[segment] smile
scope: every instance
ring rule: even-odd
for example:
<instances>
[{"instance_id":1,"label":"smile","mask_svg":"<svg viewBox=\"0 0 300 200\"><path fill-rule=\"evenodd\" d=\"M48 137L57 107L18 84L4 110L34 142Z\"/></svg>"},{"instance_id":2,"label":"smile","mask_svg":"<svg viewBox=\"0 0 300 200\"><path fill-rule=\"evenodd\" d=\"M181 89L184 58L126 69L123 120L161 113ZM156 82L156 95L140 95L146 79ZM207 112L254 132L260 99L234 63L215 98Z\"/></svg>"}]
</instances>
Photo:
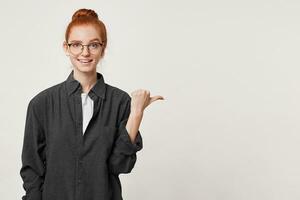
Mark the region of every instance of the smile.
<instances>
[{"instance_id":1,"label":"smile","mask_svg":"<svg viewBox=\"0 0 300 200\"><path fill-rule=\"evenodd\" d=\"M88 63L92 62L92 59L87 59L89 60L85 59L77 59L79 62L84 63Z\"/></svg>"}]
</instances>

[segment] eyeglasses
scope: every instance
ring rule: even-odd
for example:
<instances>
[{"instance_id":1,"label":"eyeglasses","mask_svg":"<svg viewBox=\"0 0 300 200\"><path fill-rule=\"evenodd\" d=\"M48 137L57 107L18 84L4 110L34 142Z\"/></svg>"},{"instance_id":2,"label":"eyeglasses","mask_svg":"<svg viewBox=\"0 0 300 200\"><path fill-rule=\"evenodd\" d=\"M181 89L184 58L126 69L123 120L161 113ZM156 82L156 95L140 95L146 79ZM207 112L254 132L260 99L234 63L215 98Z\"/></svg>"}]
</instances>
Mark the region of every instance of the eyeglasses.
<instances>
[{"instance_id":1,"label":"eyeglasses","mask_svg":"<svg viewBox=\"0 0 300 200\"><path fill-rule=\"evenodd\" d=\"M85 45L84 45L78 42L74 42L76 43L70 43L66 44L68 45L70 50L72 54L77 55L81 54L83 50L84 46L87 46L90 53L93 54L97 54L99 52L103 45L104 44L99 42L95 42Z\"/></svg>"}]
</instances>

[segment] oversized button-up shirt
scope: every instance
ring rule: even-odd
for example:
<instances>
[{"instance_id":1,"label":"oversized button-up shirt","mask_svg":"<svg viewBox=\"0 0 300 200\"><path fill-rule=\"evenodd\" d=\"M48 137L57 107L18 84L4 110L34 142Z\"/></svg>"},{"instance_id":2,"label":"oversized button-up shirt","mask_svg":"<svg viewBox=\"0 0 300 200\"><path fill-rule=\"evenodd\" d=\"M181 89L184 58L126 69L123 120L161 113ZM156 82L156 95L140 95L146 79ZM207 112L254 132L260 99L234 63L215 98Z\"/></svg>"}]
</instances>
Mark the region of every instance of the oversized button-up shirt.
<instances>
[{"instance_id":1,"label":"oversized button-up shirt","mask_svg":"<svg viewBox=\"0 0 300 200\"><path fill-rule=\"evenodd\" d=\"M22 165L20 172L23 182L23 187L26 193L21 200L122 200L122 189L119 174L124 173L130 173L136 163L137 157L136 153L143 148L142 138L139 130L135 142L132 142L126 129L126 125L130 112L131 98L125 91L104 82L103 75L97 72L97 82L87 94L94 100L93 115L83 135L82 101L81 98L82 88L80 83L73 77L74 71L72 70L67 79L60 83L41 91L30 100L27 109L22 152Z\"/></svg>"}]
</instances>

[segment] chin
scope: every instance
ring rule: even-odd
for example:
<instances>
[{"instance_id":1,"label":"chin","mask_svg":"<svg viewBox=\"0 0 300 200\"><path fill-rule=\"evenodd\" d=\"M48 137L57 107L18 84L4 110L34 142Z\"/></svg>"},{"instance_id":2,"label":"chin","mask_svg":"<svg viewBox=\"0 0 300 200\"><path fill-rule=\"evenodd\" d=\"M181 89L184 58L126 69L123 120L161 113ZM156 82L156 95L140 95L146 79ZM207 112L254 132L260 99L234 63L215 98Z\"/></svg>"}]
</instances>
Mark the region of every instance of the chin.
<instances>
[{"instance_id":1,"label":"chin","mask_svg":"<svg viewBox=\"0 0 300 200\"><path fill-rule=\"evenodd\" d=\"M97 69L96 68L95 66L76 66L76 70L83 73L88 73L93 72Z\"/></svg>"},{"instance_id":2,"label":"chin","mask_svg":"<svg viewBox=\"0 0 300 200\"><path fill-rule=\"evenodd\" d=\"M84 72L90 72L94 71L96 67L94 62L89 64L83 64L79 62L71 60L73 61L71 62L74 68L76 68L77 71Z\"/></svg>"}]
</instances>

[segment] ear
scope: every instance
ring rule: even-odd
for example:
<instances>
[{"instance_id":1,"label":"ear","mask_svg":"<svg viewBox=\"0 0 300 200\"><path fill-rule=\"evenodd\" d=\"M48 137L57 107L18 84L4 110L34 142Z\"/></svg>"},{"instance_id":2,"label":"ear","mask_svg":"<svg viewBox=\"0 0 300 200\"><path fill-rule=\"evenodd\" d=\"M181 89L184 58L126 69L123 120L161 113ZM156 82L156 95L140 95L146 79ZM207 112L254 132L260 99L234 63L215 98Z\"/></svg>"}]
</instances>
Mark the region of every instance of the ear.
<instances>
[{"instance_id":1,"label":"ear","mask_svg":"<svg viewBox=\"0 0 300 200\"><path fill-rule=\"evenodd\" d=\"M62 45L64 51L67 57L68 56L69 56L68 46L65 40Z\"/></svg>"}]
</instances>

